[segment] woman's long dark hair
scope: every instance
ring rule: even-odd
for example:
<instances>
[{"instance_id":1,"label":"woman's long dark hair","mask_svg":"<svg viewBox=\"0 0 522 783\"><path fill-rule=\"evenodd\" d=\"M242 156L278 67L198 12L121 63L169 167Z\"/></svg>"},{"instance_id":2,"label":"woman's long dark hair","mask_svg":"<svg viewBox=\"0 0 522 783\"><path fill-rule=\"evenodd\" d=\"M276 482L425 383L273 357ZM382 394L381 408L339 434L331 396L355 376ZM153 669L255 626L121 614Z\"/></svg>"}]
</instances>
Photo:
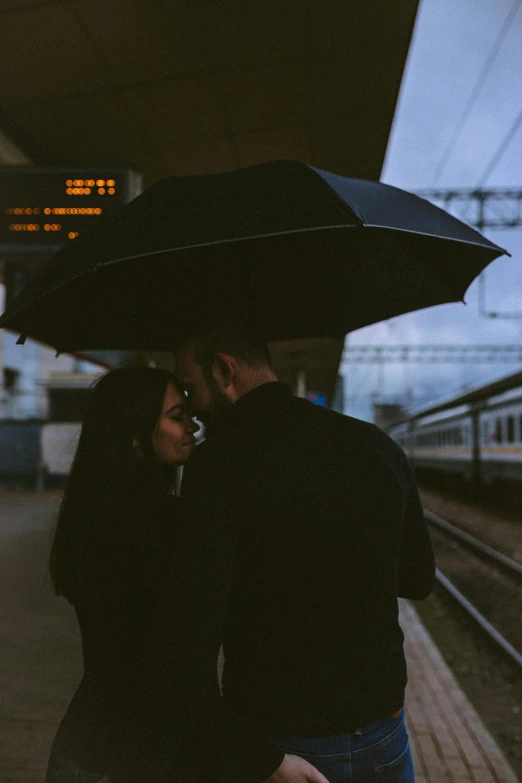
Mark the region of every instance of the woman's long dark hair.
<instances>
[{"instance_id":1,"label":"woman's long dark hair","mask_svg":"<svg viewBox=\"0 0 522 783\"><path fill-rule=\"evenodd\" d=\"M147 520L140 516L140 511L153 518L155 504L161 505L172 490L176 473L175 467L162 464L157 459L153 445L153 435L161 413L167 384L176 384L176 376L167 370L137 367L112 370L97 381L92 391L74 459L59 512L50 558L50 573L55 592L74 602L80 595L102 590L108 579L124 572L126 564L122 562L132 549L139 551L139 537L155 534L147 529Z\"/></svg>"}]
</instances>

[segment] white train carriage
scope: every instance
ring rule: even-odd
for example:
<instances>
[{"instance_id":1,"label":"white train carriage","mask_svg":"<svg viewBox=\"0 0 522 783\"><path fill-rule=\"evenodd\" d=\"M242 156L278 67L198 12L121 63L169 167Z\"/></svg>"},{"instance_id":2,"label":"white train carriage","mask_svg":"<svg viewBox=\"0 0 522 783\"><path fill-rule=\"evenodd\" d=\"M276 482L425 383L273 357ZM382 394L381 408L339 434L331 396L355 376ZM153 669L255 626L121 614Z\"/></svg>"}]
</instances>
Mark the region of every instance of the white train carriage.
<instances>
[{"instance_id":1,"label":"white train carriage","mask_svg":"<svg viewBox=\"0 0 522 783\"><path fill-rule=\"evenodd\" d=\"M496 479L522 480L522 387L518 387L487 399L484 406L479 413L480 437L480 466L482 479L486 482Z\"/></svg>"},{"instance_id":2,"label":"white train carriage","mask_svg":"<svg viewBox=\"0 0 522 783\"><path fill-rule=\"evenodd\" d=\"M497 480L522 481L522 383L518 373L513 379L512 387L496 394L500 382L474 390L468 397L469 401L463 402L462 396L446 401L439 406L420 412L403 422L390 428L389 433L405 451L416 469L454 475L481 483L490 483ZM504 389L509 379L504 379Z\"/></svg>"},{"instance_id":3,"label":"white train carriage","mask_svg":"<svg viewBox=\"0 0 522 783\"><path fill-rule=\"evenodd\" d=\"M425 417L416 423L415 427L411 433L411 446L409 455L417 468L436 470L442 472L462 475L466 478L471 478L473 449L472 426L472 420L469 406L465 405L456 408L433 414Z\"/></svg>"}]
</instances>

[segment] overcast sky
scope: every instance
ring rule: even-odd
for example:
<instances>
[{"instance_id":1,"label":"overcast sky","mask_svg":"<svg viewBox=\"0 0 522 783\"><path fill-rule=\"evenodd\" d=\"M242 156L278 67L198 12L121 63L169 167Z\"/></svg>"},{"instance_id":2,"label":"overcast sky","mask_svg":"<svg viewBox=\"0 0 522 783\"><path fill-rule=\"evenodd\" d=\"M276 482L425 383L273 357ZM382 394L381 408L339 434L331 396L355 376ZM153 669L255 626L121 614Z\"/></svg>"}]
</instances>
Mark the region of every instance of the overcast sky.
<instances>
[{"instance_id":1,"label":"overcast sky","mask_svg":"<svg viewBox=\"0 0 522 783\"><path fill-rule=\"evenodd\" d=\"M510 13L517 8L508 32L464 126L436 183L437 187L476 187L522 108L522 6L517 0L421 0L415 29L382 176L384 182L412 191L433 186L434 174L495 43ZM521 311L521 320L491 320L479 316L477 283L472 284L466 295L466 304L444 305L404 316L354 332L349 337L349 344L437 343L519 343L522 338L522 229L487 232L488 237L513 255L493 262L486 271L486 309L501 312ZM348 402L346 412L364 418L371 418L368 396L377 390L389 401L409 387L415 401L420 404L457 391L465 384L476 385L521 369L520 365L439 365L431 369L412 364L381 366L352 365L344 368L348 398L358 398ZM522 187L522 122L485 185L492 187Z\"/></svg>"}]
</instances>

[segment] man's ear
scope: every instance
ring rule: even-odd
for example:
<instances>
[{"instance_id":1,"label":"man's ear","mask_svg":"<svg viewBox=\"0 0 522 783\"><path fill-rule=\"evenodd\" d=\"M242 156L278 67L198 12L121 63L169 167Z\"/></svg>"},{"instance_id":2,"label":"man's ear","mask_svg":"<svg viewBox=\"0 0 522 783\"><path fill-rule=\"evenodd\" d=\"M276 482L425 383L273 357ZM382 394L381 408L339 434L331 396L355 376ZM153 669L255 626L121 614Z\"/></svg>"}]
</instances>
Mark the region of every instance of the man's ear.
<instances>
[{"instance_id":1,"label":"man's ear","mask_svg":"<svg viewBox=\"0 0 522 783\"><path fill-rule=\"evenodd\" d=\"M227 354L219 352L214 355L214 363L213 372L214 376L222 388L228 388L233 382L236 372L236 367L234 359Z\"/></svg>"}]
</instances>

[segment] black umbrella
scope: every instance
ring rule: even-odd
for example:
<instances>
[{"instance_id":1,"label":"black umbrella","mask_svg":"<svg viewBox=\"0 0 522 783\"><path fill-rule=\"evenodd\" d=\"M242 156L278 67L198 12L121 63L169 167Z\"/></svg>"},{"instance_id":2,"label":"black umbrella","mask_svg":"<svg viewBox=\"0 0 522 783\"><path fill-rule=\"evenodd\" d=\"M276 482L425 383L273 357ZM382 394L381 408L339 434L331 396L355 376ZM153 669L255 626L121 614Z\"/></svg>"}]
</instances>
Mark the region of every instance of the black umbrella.
<instances>
[{"instance_id":1,"label":"black umbrella","mask_svg":"<svg viewBox=\"0 0 522 783\"><path fill-rule=\"evenodd\" d=\"M61 249L11 304L0 320L0 325L44 341L61 351L85 349L170 349L178 336L197 320L227 316L247 316L269 340L318 337L340 337L356 328L428 306L462 300L467 287L491 260L506 252L466 225L421 198L381 183L341 177L296 161L278 161L216 175L168 178L155 184L116 215Z\"/></svg>"}]
</instances>

